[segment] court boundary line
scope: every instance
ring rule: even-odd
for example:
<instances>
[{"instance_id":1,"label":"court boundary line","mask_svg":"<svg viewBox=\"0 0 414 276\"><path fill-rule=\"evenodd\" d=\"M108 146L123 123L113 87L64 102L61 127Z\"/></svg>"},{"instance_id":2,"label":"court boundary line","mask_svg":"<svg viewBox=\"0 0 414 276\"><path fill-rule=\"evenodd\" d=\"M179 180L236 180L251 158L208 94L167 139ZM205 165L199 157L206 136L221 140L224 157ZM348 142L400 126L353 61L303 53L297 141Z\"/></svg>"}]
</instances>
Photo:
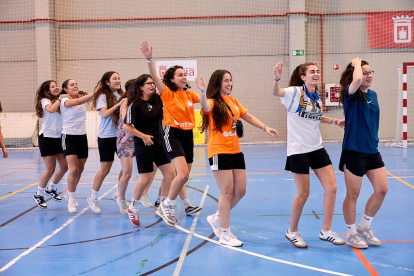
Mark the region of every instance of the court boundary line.
<instances>
[{"instance_id":1,"label":"court boundary line","mask_svg":"<svg viewBox=\"0 0 414 276\"><path fill-rule=\"evenodd\" d=\"M37 163L28 167L24 168L21 169L7 174L2 176L0 176L0 178L6 177L15 173L16 173L29 169L33 167L44 163L45 162L41 162Z\"/></svg>"},{"instance_id":2,"label":"court boundary line","mask_svg":"<svg viewBox=\"0 0 414 276\"><path fill-rule=\"evenodd\" d=\"M180 256L173 274L173 276L178 276L180 273L182 266L187 255L188 249L193 235L195 230L196 225L198 221L199 216L201 212L201 209L196 215L194 219L191 227L189 232L182 250ZM202 198L200 202L199 207L202 208L204 204L209 188L209 185L206 185Z\"/></svg>"},{"instance_id":3,"label":"court boundary line","mask_svg":"<svg viewBox=\"0 0 414 276\"><path fill-rule=\"evenodd\" d=\"M38 184L39 182L39 181L33 184L30 184L24 188L21 189L17 191L13 192L8 195L1 197L0 200L2 200L18 193L34 186Z\"/></svg>"},{"instance_id":4,"label":"court boundary line","mask_svg":"<svg viewBox=\"0 0 414 276\"><path fill-rule=\"evenodd\" d=\"M387 171L386 172L386 173L396 179L404 184L409 187L413 189L414 189L414 186L406 182L400 178L394 175Z\"/></svg>"},{"instance_id":5,"label":"court boundary line","mask_svg":"<svg viewBox=\"0 0 414 276\"><path fill-rule=\"evenodd\" d=\"M4 272L20 260L20 259L29 254L47 241L63 229L77 218L87 211L89 209L90 209L89 205L86 207L80 212L68 220L58 228L53 231L52 233L45 237L40 241L30 248L19 255L4 266L0 269L0 273ZM110 189L101 196L98 200L100 200L104 197L110 192L118 186L118 184L116 184Z\"/></svg>"},{"instance_id":6,"label":"court boundary line","mask_svg":"<svg viewBox=\"0 0 414 276\"><path fill-rule=\"evenodd\" d=\"M375 276L379 276L379 275L368 260L367 259L360 249L352 247L351 247L354 252L357 256L363 265L370 275ZM344 233L342 235L345 237L349 236L348 235Z\"/></svg>"},{"instance_id":7,"label":"court boundary line","mask_svg":"<svg viewBox=\"0 0 414 276\"><path fill-rule=\"evenodd\" d=\"M346 274L318 268L287 261L275 258L245 250L242 249L221 244L217 241L208 238L204 236L198 234L194 232L193 235L196 237L215 244L222 246L231 250L238 251L238 252L268 260L281 263L306 269L320 272L328 274L344 276L350 276L350 274ZM177 225L176 224L176 228L184 232L189 234L191 232L190 231Z\"/></svg>"}]
</instances>

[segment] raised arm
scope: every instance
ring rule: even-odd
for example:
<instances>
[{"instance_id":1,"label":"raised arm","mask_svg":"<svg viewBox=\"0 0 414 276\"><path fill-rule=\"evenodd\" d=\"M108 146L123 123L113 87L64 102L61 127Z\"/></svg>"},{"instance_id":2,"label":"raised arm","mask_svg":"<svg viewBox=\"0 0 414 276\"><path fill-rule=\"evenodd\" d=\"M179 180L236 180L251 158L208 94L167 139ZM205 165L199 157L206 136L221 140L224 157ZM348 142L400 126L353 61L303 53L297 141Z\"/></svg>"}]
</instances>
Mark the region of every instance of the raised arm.
<instances>
[{"instance_id":1,"label":"raised arm","mask_svg":"<svg viewBox=\"0 0 414 276\"><path fill-rule=\"evenodd\" d=\"M258 119L252 115L247 112L240 117L248 123L263 130L265 132L272 136L280 137L280 136L277 130L269 127Z\"/></svg>"},{"instance_id":2,"label":"raised arm","mask_svg":"<svg viewBox=\"0 0 414 276\"><path fill-rule=\"evenodd\" d=\"M126 101L126 98L124 98L112 107L111 108L103 107L99 110L104 118L108 118L109 117L114 113L117 108L121 106L124 101Z\"/></svg>"},{"instance_id":3,"label":"raised arm","mask_svg":"<svg viewBox=\"0 0 414 276\"><path fill-rule=\"evenodd\" d=\"M58 99L52 104L50 104L46 105L45 110L50 113L53 113L57 111L60 105L62 99L68 97L68 95L62 94L64 95L60 95Z\"/></svg>"},{"instance_id":4,"label":"raised arm","mask_svg":"<svg viewBox=\"0 0 414 276\"><path fill-rule=\"evenodd\" d=\"M201 106L203 111L208 113L209 112L211 111L211 103L207 100L206 91L206 83L203 77L201 75L200 78L196 78L195 81L198 88L200 89L201 93L200 100Z\"/></svg>"},{"instance_id":5,"label":"raised arm","mask_svg":"<svg viewBox=\"0 0 414 276\"><path fill-rule=\"evenodd\" d=\"M362 60L359 58L354 58L353 60L352 58L351 64L354 68L353 76L353 80L349 87L348 91L349 95L353 94L357 91L360 86L362 82L363 76L361 62Z\"/></svg>"},{"instance_id":6,"label":"raised arm","mask_svg":"<svg viewBox=\"0 0 414 276\"><path fill-rule=\"evenodd\" d=\"M153 48L152 46L148 46L148 42L144 40L141 44L141 48L140 48L148 63L148 66L151 77L155 83L157 87L160 94L162 94L163 91L165 86L161 79L158 76L156 70L155 62L153 60Z\"/></svg>"},{"instance_id":7,"label":"raised arm","mask_svg":"<svg viewBox=\"0 0 414 276\"><path fill-rule=\"evenodd\" d=\"M87 95L80 97L82 98L70 99L69 99L64 102L65 107L69 107L83 104L90 101L93 97L93 93Z\"/></svg>"},{"instance_id":8,"label":"raised arm","mask_svg":"<svg viewBox=\"0 0 414 276\"><path fill-rule=\"evenodd\" d=\"M280 87L279 81L280 81L283 69L283 62L279 61L274 68L274 73L275 75L273 89L273 95L280 97L284 97L285 93L285 91L284 89Z\"/></svg>"}]
</instances>

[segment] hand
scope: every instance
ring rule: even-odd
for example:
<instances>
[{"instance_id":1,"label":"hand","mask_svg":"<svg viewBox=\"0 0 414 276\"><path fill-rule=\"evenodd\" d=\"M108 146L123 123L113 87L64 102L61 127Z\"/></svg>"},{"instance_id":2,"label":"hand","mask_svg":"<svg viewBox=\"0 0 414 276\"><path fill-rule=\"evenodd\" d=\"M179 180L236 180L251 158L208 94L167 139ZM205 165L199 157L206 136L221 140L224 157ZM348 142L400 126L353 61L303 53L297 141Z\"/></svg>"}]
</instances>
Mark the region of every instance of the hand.
<instances>
[{"instance_id":1,"label":"hand","mask_svg":"<svg viewBox=\"0 0 414 276\"><path fill-rule=\"evenodd\" d=\"M206 83L203 77L201 75L200 78L196 78L195 81L197 86L200 90L205 91L206 89Z\"/></svg>"},{"instance_id":2,"label":"hand","mask_svg":"<svg viewBox=\"0 0 414 276\"><path fill-rule=\"evenodd\" d=\"M61 101L63 98L67 98L70 96L67 94L64 94L60 95L58 99Z\"/></svg>"},{"instance_id":3,"label":"hand","mask_svg":"<svg viewBox=\"0 0 414 276\"><path fill-rule=\"evenodd\" d=\"M272 136L276 136L278 139L280 136L277 130L269 127L267 126L265 126L265 129L266 133L267 133Z\"/></svg>"},{"instance_id":4,"label":"hand","mask_svg":"<svg viewBox=\"0 0 414 276\"><path fill-rule=\"evenodd\" d=\"M345 129L345 119L341 120L337 119L335 120L335 124L339 126L340 128Z\"/></svg>"},{"instance_id":5,"label":"hand","mask_svg":"<svg viewBox=\"0 0 414 276\"><path fill-rule=\"evenodd\" d=\"M140 48L143 54L147 59L152 58L152 51L153 47L152 46L148 46L148 42L147 41L143 41L141 44L141 48Z\"/></svg>"},{"instance_id":6,"label":"hand","mask_svg":"<svg viewBox=\"0 0 414 276\"><path fill-rule=\"evenodd\" d=\"M144 137L142 139L144 143L146 146L150 146L154 144L152 140L153 136L148 135L144 135Z\"/></svg>"},{"instance_id":7,"label":"hand","mask_svg":"<svg viewBox=\"0 0 414 276\"><path fill-rule=\"evenodd\" d=\"M117 108L123 104L123 103L127 101L127 98L124 98L116 104L117 106Z\"/></svg>"},{"instance_id":8,"label":"hand","mask_svg":"<svg viewBox=\"0 0 414 276\"><path fill-rule=\"evenodd\" d=\"M3 158L8 158L8 153L7 149L3 149Z\"/></svg>"},{"instance_id":9,"label":"hand","mask_svg":"<svg viewBox=\"0 0 414 276\"><path fill-rule=\"evenodd\" d=\"M281 77L283 69L283 62L279 61L281 62L278 62L274 68L275 79L279 79Z\"/></svg>"},{"instance_id":10,"label":"hand","mask_svg":"<svg viewBox=\"0 0 414 276\"><path fill-rule=\"evenodd\" d=\"M351 66L355 68L356 65L361 65L361 63L362 59L358 57L351 60Z\"/></svg>"}]
</instances>

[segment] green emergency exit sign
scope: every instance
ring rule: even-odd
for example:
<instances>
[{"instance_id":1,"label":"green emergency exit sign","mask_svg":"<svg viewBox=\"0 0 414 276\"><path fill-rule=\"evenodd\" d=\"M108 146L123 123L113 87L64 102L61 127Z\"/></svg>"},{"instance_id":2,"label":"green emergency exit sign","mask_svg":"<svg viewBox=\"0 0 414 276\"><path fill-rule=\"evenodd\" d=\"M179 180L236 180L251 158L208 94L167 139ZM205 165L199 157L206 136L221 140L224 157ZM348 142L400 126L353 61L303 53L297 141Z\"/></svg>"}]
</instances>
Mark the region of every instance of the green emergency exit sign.
<instances>
[{"instance_id":1,"label":"green emergency exit sign","mask_svg":"<svg viewBox=\"0 0 414 276\"><path fill-rule=\"evenodd\" d=\"M293 50L292 52L292 56L304 56L304 52L306 51L303 50Z\"/></svg>"}]
</instances>

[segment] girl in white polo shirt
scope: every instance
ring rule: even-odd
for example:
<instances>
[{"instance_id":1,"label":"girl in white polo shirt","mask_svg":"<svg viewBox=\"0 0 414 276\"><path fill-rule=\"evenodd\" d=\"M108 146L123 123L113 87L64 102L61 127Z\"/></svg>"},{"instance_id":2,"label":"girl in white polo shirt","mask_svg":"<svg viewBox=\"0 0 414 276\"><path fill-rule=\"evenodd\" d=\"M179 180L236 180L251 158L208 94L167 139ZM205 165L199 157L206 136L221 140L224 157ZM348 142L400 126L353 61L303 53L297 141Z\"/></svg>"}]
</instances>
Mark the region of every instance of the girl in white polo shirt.
<instances>
[{"instance_id":1,"label":"girl in white polo shirt","mask_svg":"<svg viewBox=\"0 0 414 276\"><path fill-rule=\"evenodd\" d=\"M46 168L45 172L41 175L38 186L38 190L33 196L33 198L39 208L45 209L47 206L43 196L46 195L59 202L61 201L61 197L58 195L56 186L68 170L67 162L63 156L61 143L62 127L62 119L60 109L60 104L62 99L68 96L60 95L60 90L55 81L49 80L41 84L36 93L35 104L36 114L39 118L43 118L41 129L38 137L38 141L40 152L45 164ZM59 168L55 173L56 163L57 161L59 165ZM46 188L48 181L49 183L47 190Z\"/></svg>"},{"instance_id":2,"label":"girl in white polo shirt","mask_svg":"<svg viewBox=\"0 0 414 276\"><path fill-rule=\"evenodd\" d=\"M118 102L119 99L124 93L121 88L121 82L119 74L113 71L108 71L102 76L95 89L92 105L99 113L101 118L98 135L98 148L100 156L100 169L94 179L91 195L86 199L93 212L98 213L101 211L98 203L98 193L105 178L109 173L113 163L116 150L117 130L113 122L113 114L119 107L123 101Z\"/></svg>"},{"instance_id":3,"label":"girl in white polo shirt","mask_svg":"<svg viewBox=\"0 0 414 276\"><path fill-rule=\"evenodd\" d=\"M77 203L75 197L76 188L84 168L84 166L88 157L88 145L86 133L86 109L85 104L92 99L93 94L82 96L79 94L77 82L72 79L68 79L62 84L62 88L69 96L69 98L63 98L60 106L63 120L62 141L63 154L67 160L69 169L68 180L68 212L77 212Z\"/></svg>"}]
</instances>

